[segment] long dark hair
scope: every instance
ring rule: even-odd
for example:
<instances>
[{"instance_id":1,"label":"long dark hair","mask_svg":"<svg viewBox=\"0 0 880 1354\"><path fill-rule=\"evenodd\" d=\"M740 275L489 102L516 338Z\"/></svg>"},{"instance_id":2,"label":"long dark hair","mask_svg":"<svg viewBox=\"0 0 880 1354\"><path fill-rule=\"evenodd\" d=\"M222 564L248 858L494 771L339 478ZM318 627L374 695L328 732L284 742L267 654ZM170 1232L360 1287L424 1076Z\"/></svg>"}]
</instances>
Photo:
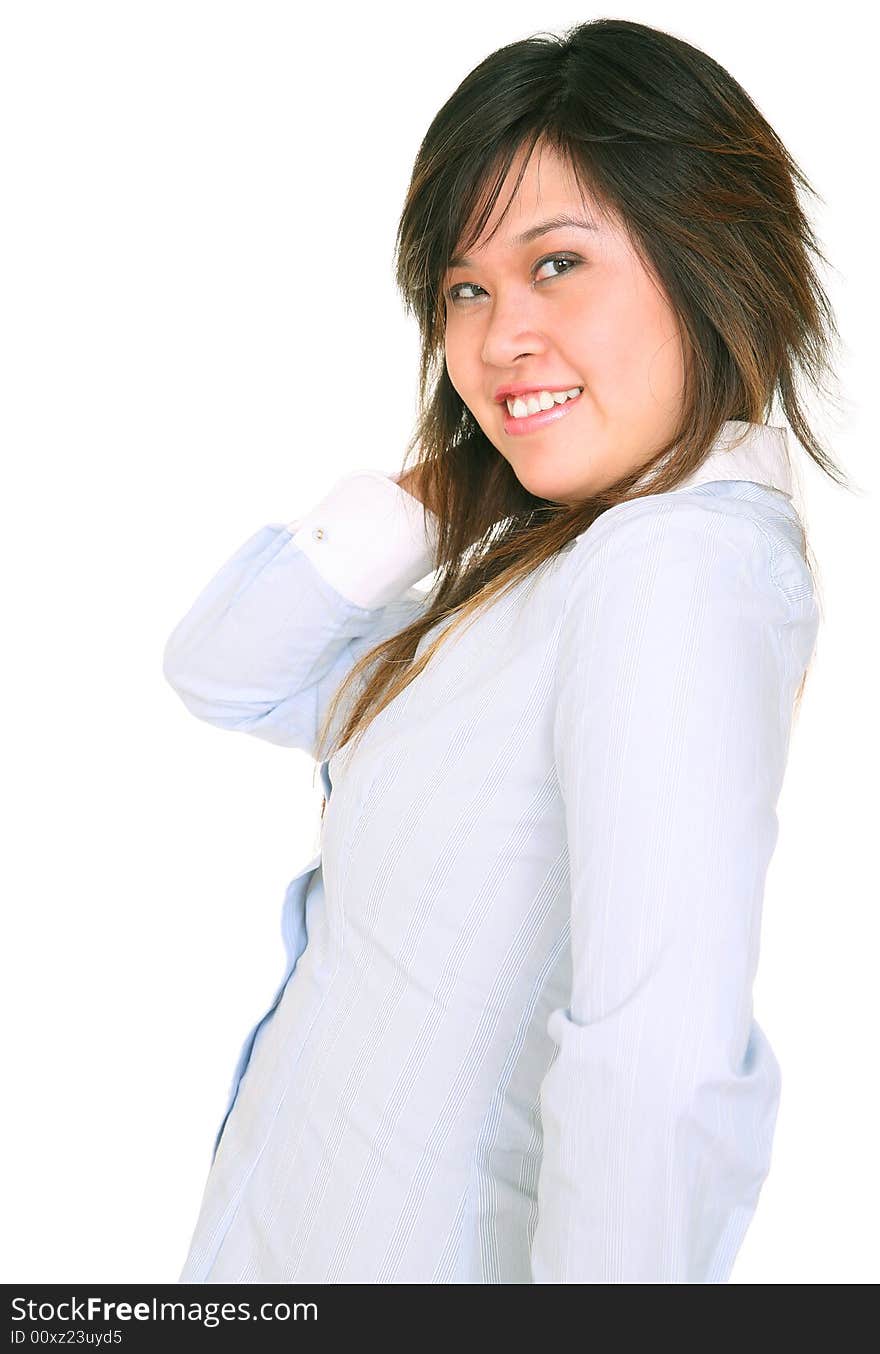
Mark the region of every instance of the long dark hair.
<instances>
[{"instance_id":1,"label":"long dark hair","mask_svg":"<svg viewBox=\"0 0 880 1354\"><path fill-rule=\"evenodd\" d=\"M339 688L325 715L318 741L320 752L344 702L351 700L333 743L334 751L354 737L417 676L452 629L549 560L614 504L673 489L702 463L726 420L767 423L777 397L792 432L809 456L839 485L850 486L813 431L798 388L801 380L831 399L832 351L839 339L834 314L814 264L827 263L799 200L799 190L818 196L781 141L739 83L711 57L678 37L632 21L601 19L575 26L561 37L543 33L500 47L469 73L434 118L420 146L400 220L396 244L396 277L407 311L416 317L421 337L418 419L403 461L420 463L420 497L432 506L437 543L435 580L418 618L362 657ZM636 471L572 507L549 502L530 493L478 424L449 380L445 365L442 280L451 260L479 239L518 151L526 149L516 189L532 152L545 146L563 159L595 209L620 221L640 258L663 286L680 323L684 359L682 414L674 436ZM413 662L419 640L437 625L438 633Z\"/></svg>"}]
</instances>

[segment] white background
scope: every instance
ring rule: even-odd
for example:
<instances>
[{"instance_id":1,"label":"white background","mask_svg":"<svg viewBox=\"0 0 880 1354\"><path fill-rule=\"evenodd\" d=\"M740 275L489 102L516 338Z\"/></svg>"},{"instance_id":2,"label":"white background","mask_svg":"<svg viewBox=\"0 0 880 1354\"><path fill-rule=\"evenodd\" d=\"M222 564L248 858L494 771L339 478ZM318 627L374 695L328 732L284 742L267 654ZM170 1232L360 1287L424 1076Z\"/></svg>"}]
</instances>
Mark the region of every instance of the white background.
<instances>
[{"instance_id":1,"label":"white background","mask_svg":"<svg viewBox=\"0 0 880 1354\"><path fill-rule=\"evenodd\" d=\"M398 469L415 412L417 336L392 282L393 240L415 153L431 119L469 69L502 43L597 17L605 11L551 4L447 2L433 9L188 0L66 4L5 3L0 21L2 551L4 589L3 1110L3 1282L174 1282L186 1254L235 1057L245 1033L268 1005L284 965L278 921L286 883L318 848L320 784L306 755L198 723L161 676L164 639L217 568L258 526L299 516L350 468ZM771 1168L732 1283L861 1283L878 1281L877 953L876 482L877 273L875 200L875 52L864 8L840 3L827 10L741 1L735 6L658 2L609 12L672 31L716 57L748 90L825 200L813 219L835 271L826 278L845 341L839 360L846 410L818 424L860 492L839 490L801 453L809 537L820 567L825 618L779 804L780 836L768 878L755 1012L783 1067L783 1090Z\"/></svg>"}]
</instances>

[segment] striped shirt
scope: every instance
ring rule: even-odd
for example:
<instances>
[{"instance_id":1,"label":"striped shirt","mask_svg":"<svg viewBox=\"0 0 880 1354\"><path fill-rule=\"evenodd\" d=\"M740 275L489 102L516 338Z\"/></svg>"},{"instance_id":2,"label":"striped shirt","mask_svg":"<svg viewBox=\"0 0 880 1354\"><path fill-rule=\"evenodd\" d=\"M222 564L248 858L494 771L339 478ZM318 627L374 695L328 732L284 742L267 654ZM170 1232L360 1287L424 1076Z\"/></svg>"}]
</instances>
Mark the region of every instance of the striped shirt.
<instances>
[{"instance_id":1,"label":"striped shirt","mask_svg":"<svg viewBox=\"0 0 880 1354\"><path fill-rule=\"evenodd\" d=\"M768 1173L780 1088L780 1066L751 1009L765 880L773 849L796 692L815 644L818 619L784 429L730 422L697 472L679 489L617 506L445 642L423 672L373 720L353 754L346 745L319 766L326 799L319 854L289 882L281 913L286 969L273 1000L242 1045L180 1283L725 1283ZM263 526L224 564L168 638L164 674L196 718L311 753L327 702L358 656L417 617L426 595L414 585L431 570L432 517L387 474L355 470L297 521Z\"/></svg>"}]
</instances>

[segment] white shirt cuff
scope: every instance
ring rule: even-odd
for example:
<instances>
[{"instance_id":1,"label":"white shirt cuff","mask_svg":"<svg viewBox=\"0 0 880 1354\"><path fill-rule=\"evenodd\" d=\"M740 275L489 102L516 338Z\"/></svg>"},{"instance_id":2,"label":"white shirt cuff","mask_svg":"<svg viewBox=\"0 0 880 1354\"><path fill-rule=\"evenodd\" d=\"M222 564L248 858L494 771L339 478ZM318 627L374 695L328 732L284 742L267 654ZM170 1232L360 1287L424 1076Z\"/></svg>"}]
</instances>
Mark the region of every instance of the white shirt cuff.
<instances>
[{"instance_id":1,"label":"white shirt cuff","mask_svg":"<svg viewBox=\"0 0 880 1354\"><path fill-rule=\"evenodd\" d=\"M299 549L306 554L327 582L348 601L367 609L378 608L396 599L435 568L436 517L429 512L426 532L425 509L420 501L398 485L396 477L371 468L356 470L341 478L313 509L286 525Z\"/></svg>"}]
</instances>

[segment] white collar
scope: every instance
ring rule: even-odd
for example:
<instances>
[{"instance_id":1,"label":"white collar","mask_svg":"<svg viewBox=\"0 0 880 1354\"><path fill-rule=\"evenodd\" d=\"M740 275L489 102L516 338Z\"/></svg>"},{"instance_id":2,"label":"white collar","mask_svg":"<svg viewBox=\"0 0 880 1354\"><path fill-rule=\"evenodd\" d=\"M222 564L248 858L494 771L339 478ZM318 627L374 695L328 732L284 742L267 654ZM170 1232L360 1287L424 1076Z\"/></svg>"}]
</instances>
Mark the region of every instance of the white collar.
<instances>
[{"instance_id":1,"label":"white collar","mask_svg":"<svg viewBox=\"0 0 880 1354\"><path fill-rule=\"evenodd\" d=\"M731 420L723 424L709 452L699 467L675 488L676 492L707 482L721 480L747 480L775 489L791 498L793 494L793 478L788 446L786 428ZM657 471L656 467L652 473L639 481L639 485L647 484Z\"/></svg>"}]
</instances>

